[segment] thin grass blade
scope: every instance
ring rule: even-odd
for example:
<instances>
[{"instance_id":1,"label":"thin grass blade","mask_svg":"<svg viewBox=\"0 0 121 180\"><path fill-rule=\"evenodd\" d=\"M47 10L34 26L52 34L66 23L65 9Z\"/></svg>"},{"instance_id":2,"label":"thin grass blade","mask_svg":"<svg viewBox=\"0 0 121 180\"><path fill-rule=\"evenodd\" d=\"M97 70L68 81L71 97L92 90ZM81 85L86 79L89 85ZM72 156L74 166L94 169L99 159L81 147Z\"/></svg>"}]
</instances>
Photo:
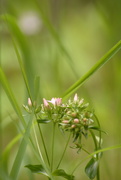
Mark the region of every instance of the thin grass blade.
<instances>
[{"instance_id":1,"label":"thin grass blade","mask_svg":"<svg viewBox=\"0 0 121 180\"><path fill-rule=\"evenodd\" d=\"M23 57L22 58L24 62L24 66L27 77L29 85L29 86L31 90L32 96L34 93L34 69L32 63L32 57L30 47L28 42L26 38L22 32L21 31L18 25L17 24L16 19L12 16L8 14L4 14L6 15L1 16L1 20L2 18L7 24L10 32L12 36L13 37L15 38L19 45L20 49L21 53L22 51L22 55Z\"/></svg>"},{"instance_id":2,"label":"thin grass blade","mask_svg":"<svg viewBox=\"0 0 121 180\"><path fill-rule=\"evenodd\" d=\"M19 149L13 164L10 174L11 179L12 179L16 180L18 177L19 172L21 165L22 162L24 157L27 145L27 141L29 141L30 130L32 125L32 119L31 116L28 122L28 124L25 131L23 138L19 147Z\"/></svg>"},{"instance_id":3,"label":"thin grass blade","mask_svg":"<svg viewBox=\"0 0 121 180\"><path fill-rule=\"evenodd\" d=\"M0 81L6 93L6 94L8 97L13 107L13 108L18 116L20 118L23 125L25 128L26 124L25 121L22 115L22 113L17 102L15 97L11 89L7 79L1 67L0 68Z\"/></svg>"},{"instance_id":4,"label":"thin grass blade","mask_svg":"<svg viewBox=\"0 0 121 180\"><path fill-rule=\"evenodd\" d=\"M76 91L84 82L88 79L96 72L106 63L121 49L121 40L107 52L94 66L84 75L69 88L67 90L63 95L62 97L65 98Z\"/></svg>"}]
</instances>

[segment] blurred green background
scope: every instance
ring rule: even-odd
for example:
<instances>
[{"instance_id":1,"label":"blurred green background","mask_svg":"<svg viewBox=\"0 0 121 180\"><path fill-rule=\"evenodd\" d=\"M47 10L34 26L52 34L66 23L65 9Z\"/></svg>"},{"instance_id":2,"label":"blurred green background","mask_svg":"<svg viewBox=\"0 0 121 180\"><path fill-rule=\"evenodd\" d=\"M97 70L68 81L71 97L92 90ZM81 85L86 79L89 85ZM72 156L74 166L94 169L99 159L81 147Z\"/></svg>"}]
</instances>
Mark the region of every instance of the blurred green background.
<instances>
[{"instance_id":1,"label":"blurred green background","mask_svg":"<svg viewBox=\"0 0 121 180\"><path fill-rule=\"evenodd\" d=\"M38 98L42 103L42 98L51 99L51 97L61 97L66 90L68 88L94 65L109 49L121 39L121 0L110 1L108 0L53 0L28 0L24 1L8 0L1 0L1 15L8 14L12 16L12 22L14 20L17 24L19 28L16 26L7 24L5 21L1 20L0 27L0 50L1 65L10 83L12 89L20 105L27 103L27 93L12 41L13 36L22 58L28 78L31 91L34 97L34 80L36 76L40 76L40 90ZM108 135L103 134L103 148L121 143L121 51L116 56L88 80L78 91L79 96L90 102L90 107L95 109L95 111L101 123L102 129L106 131ZM2 140L1 138L2 151L18 132L16 126L17 118L9 101L3 89L0 89L1 103L1 118L2 128L1 132ZM107 180L121 179L121 173L120 169L121 165L121 149L117 150L112 150L104 153L101 163L101 179ZM27 179L44 179L43 175L34 177L23 167L18 180ZM83 179L84 180L88 179L84 172L84 162L77 171L77 180ZM17 145L13 147L13 148L10 154L8 167L10 168L17 149ZM28 154L23 162L23 166L25 165L29 160L29 157L34 164L34 160L31 153L31 159ZM65 161L64 167L73 166L73 163L66 158ZM77 157L76 152L77 151L69 150L71 156ZM57 152L60 152L61 146L58 142L57 145ZM47 138L49 133L44 129ZM82 158L81 152L78 157ZM28 153L30 150L28 147Z\"/></svg>"}]
</instances>

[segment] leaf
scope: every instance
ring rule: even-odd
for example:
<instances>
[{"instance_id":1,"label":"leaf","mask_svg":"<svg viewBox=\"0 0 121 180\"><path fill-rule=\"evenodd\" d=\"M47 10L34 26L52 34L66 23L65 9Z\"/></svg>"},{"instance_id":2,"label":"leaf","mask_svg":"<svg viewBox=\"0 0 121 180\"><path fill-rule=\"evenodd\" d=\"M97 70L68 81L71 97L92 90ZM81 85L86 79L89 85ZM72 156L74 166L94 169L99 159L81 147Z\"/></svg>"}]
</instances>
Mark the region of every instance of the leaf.
<instances>
[{"instance_id":1,"label":"leaf","mask_svg":"<svg viewBox=\"0 0 121 180\"><path fill-rule=\"evenodd\" d=\"M46 124L50 122L51 122L51 120L45 119L37 119L37 122L40 123Z\"/></svg>"},{"instance_id":2,"label":"leaf","mask_svg":"<svg viewBox=\"0 0 121 180\"><path fill-rule=\"evenodd\" d=\"M42 174L49 177L49 176L42 165L33 165L29 164L24 167L29 168L27 169L31 170L32 173Z\"/></svg>"},{"instance_id":3,"label":"leaf","mask_svg":"<svg viewBox=\"0 0 121 180\"><path fill-rule=\"evenodd\" d=\"M33 96L34 92L33 94L34 90L34 83L33 85L34 79L34 69L32 64L33 60L31 54L30 46L27 40L27 39L20 29L17 23L17 21L14 17L9 14L5 14L1 16L1 20L2 18L6 23L7 21L7 23L9 30L11 33L13 41L14 48L17 56L18 58L20 67L21 67L21 63L20 61L21 57L18 57L19 56L17 50L18 52L17 48L18 49L15 42L14 43L14 39L18 42L19 48L19 49L22 53L22 57L24 62L24 66L28 82L29 87Z\"/></svg>"},{"instance_id":4,"label":"leaf","mask_svg":"<svg viewBox=\"0 0 121 180\"><path fill-rule=\"evenodd\" d=\"M54 176L60 176L66 179L70 180L74 180L74 176L72 175L67 174L63 169L56 169L53 173Z\"/></svg>"},{"instance_id":5,"label":"leaf","mask_svg":"<svg viewBox=\"0 0 121 180\"><path fill-rule=\"evenodd\" d=\"M121 40L109 50L99 61L98 60L96 64L95 62L95 65L85 74L71 86L69 87L63 95L62 97L63 99L70 95L79 89L80 86L88 79L97 71L106 63L121 49Z\"/></svg>"},{"instance_id":6,"label":"leaf","mask_svg":"<svg viewBox=\"0 0 121 180\"><path fill-rule=\"evenodd\" d=\"M103 133L107 134L107 133L99 128L100 127L94 126L89 126L88 129L91 129L103 132Z\"/></svg>"},{"instance_id":7,"label":"leaf","mask_svg":"<svg viewBox=\"0 0 121 180\"><path fill-rule=\"evenodd\" d=\"M99 162L100 161L95 158L92 158L88 163L86 167L85 166L85 171L87 175L90 179L94 179L97 174L97 173Z\"/></svg>"},{"instance_id":8,"label":"leaf","mask_svg":"<svg viewBox=\"0 0 121 180\"><path fill-rule=\"evenodd\" d=\"M12 179L16 180L18 176L19 171L23 160L24 155L26 151L27 145L29 141L30 131L32 123L32 116L31 118L30 116L29 121L25 130L25 132L23 136L23 138L20 145L19 144L19 148L17 154L13 163L13 164L10 174L11 179Z\"/></svg>"},{"instance_id":9,"label":"leaf","mask_svg":"<svg viewBox=\"0 0 121 180\"><path fill-rule=\"evenodd\" d=\"M1 65L0 67L0 82L2 85L11 104L18 117L20 118L22 123L25 128L26 126L26 124L24 118L23 118L21 110L15 97L8 81L4 72L3 71Z\"/></svg>"},{"instance_id":10,"label":"leaf","mask_svg":"<svg viewBox=\"0 0 121 180\"><path fill-rule=\"evenodd\" d=\"M14 144L15 146L16 141L17 143L18 141L22 136L22 134L19 134L15 136L6 147L3 153L2 158L3 162L2 166L4 166L4 169L7 169L8 162L10 155L10 151L12 148Z\"/></svg>"}]
</instances>

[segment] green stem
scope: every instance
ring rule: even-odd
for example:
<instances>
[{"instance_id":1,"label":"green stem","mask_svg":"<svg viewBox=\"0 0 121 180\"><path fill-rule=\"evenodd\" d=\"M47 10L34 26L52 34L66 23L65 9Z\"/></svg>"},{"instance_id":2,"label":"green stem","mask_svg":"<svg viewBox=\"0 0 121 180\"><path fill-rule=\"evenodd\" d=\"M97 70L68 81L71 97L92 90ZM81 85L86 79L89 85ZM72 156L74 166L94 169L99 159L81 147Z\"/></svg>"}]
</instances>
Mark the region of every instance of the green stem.
<instances>
[{"instance_id":1,"label":"green stem","mask_svg":"<svg viewBox=\"0 0 121 180\"><path fill-rule=\"evenodd\" d=\"M100 149L99 148L97 144L96 138L92 130L90 130L90 132L92 136L95 146L95 149L96 151ZM100 180L99 166L98 166L96 179L99 180ZM96 156L96 157L98 161L98 153ZM97 125L101 126L99 124ZM97 122L99 123L99 121ZM101 135L100 134L100 136L101 136Z\"/></svg>"},{"instance_id":2,"label":"green stem","mask_svg":"<svg viewBox=\"0 0 121 180\"><path fill-rule=\"evenodd\" d=\"M98 165L97 173L97 177L96 175L97 180L100 180L100 170Z\"/></svg>"},{"instance_id":3,"label":"green stem","mask_svg":"<svg viewBox=\"0 0 121 180\"><path fill-rule=\"evenodd\" d=\"M102 136L101 135L101 131L99 131L99 148L101 148L101 142ZM101 129L100 123L96 115L94 113L94 116L100 129Z\"/></svg>"},{"instance_id":4,"label":"green stem","mask_svg":"<svg viewBox=\"0 0 121 180\"><path fill-rule=\"evenodd\" d=\"M61 163L66 151L68 145L70 140L71 134L72 133L70 133L66 144L62 155L60 160L58 164L56 169L58 169Z\"/></svg>"},{"instance_id":5,"label":"green stem","mask_svg":"<svg viewBox=\"0 0 121 180\"><path fill-rule=\"evenodd\" d=\"M36 133L35 128L33 123L33 129L36 143L39 154L41 159L43 163L44 164L45 164L41 151L39 145Z\"/></svg>"},{"instance_id":6,"label":"green stem","mask_svg":"<svg viewBox=\"0 0 121 180\"><path fill-rule=\"evenodd\" d=\"M49 167L50 165L49 157L47 151L47 150L43 136L41 128L39 124L40 123L37 123L38 125L39 130L42 141L45 152L47 159Z\"/></svg>"},{"instance_id":7,"label":"green stem","mask_svg":"<svg viewBox=\"0 0 121 180\"><path fill-rule=\"evenodd\" d=\"M81 149L89 155L91 154L87 151L87 150L82 147Z\"/></svg>"},{"instance_id":8,"label":"green stem","mask_svg":"<svg viewBox=\"0 0 121 180\"><path fill-rule=\"evenodd\" d=\"M49 157L47 151L47 150L44 139L41 128L38 122L37 122L39 131L43 145L46 156L48 163L49 167L50 165ZM37 117L36 113L34 113L36 120L37 121Z\"/></svg>"},{"instance_id":9,"label":"green stem","mask_svg":"<svg viewBox=\"0 0 121 180\"><path fill-rule=\"evenodd\" d=\"M94 134L92 130L89 130L92 136L94 142L95 148L95 150L98 150L98 147L96 139Z\"/></svg>"},{"instance_id":10,"label":"green stem","mask_svg":"<svg viewBox=\"0 0 121 180\"><path fill-rule=\"evenodd\" d=\"M53 168L53 164L54 152L54 148L55 134L55 128L56 124L54 122L53 125L53 129L52 142L52 149L51 162L51 172Z\"/></svg>"}]
</instances>

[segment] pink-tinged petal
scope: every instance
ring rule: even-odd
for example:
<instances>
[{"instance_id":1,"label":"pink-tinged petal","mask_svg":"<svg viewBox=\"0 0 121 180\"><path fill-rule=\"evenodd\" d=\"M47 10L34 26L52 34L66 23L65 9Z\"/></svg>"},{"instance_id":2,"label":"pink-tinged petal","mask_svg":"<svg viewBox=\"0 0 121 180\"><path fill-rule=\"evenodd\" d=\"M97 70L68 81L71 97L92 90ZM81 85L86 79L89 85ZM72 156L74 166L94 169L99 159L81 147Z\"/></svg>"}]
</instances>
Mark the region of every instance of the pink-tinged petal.
<instances>
[{"instance_id":1,"label":"pink-tinged petal","mask_svg":"<svg viewBox=\"0 0 121 180\"><path fill-rule=\"evenodd\" d=\"M28 106L31 107L32 107L32 102L30 98L28 98Z\"/></svg>"},{"instance_id":2,"label":"pink-tinged petal","mask_svg":"<svg viewBox=\"0 0 121 180\"><path fill-rule=\"evenodd\" d=\"M56 105L56 98L52 98L51 101L48 101L54 105Z\"/></svg>"},{"instance_id":3,"label":"pink-tinged petal","mask_svg":"<svg viewBox=\"0 0 121 180\"><path fill-rule=\"evenodd\" d=\"M77 92L74 97L74 101L77 102L78 98Z\"/></svg>"},{"instance_id":4,"label":"pink-tinged petal","mask_svg":"<svg viewBox=\"0 0 121 180\"><path fill-rule=\"evenodd\" d=\"M58 106L62 104L62 98L56 98L56 105Z\"/></svg>"},{"instance_id":5,"label":"pink-tinged petal","mask_svg":"<svg viewBox=\"0 0 121 180\"><path fill-rule=\"evenodd\" d=\"M47 101L53 104L54 106L58 106L61 105L62 101L62 98L52 98L51 101Z\"/></svg>"},{"instance_id":6,"label":"pink-tinged petal","mask_svg":"<svg viewBox=\"0 0 121 180\"><path fill-rule=\"evenodd\" d=\"M44 98L43 97L43 101L44 107L49 107L48 101Z\"/></svg>"}]
</instances>

